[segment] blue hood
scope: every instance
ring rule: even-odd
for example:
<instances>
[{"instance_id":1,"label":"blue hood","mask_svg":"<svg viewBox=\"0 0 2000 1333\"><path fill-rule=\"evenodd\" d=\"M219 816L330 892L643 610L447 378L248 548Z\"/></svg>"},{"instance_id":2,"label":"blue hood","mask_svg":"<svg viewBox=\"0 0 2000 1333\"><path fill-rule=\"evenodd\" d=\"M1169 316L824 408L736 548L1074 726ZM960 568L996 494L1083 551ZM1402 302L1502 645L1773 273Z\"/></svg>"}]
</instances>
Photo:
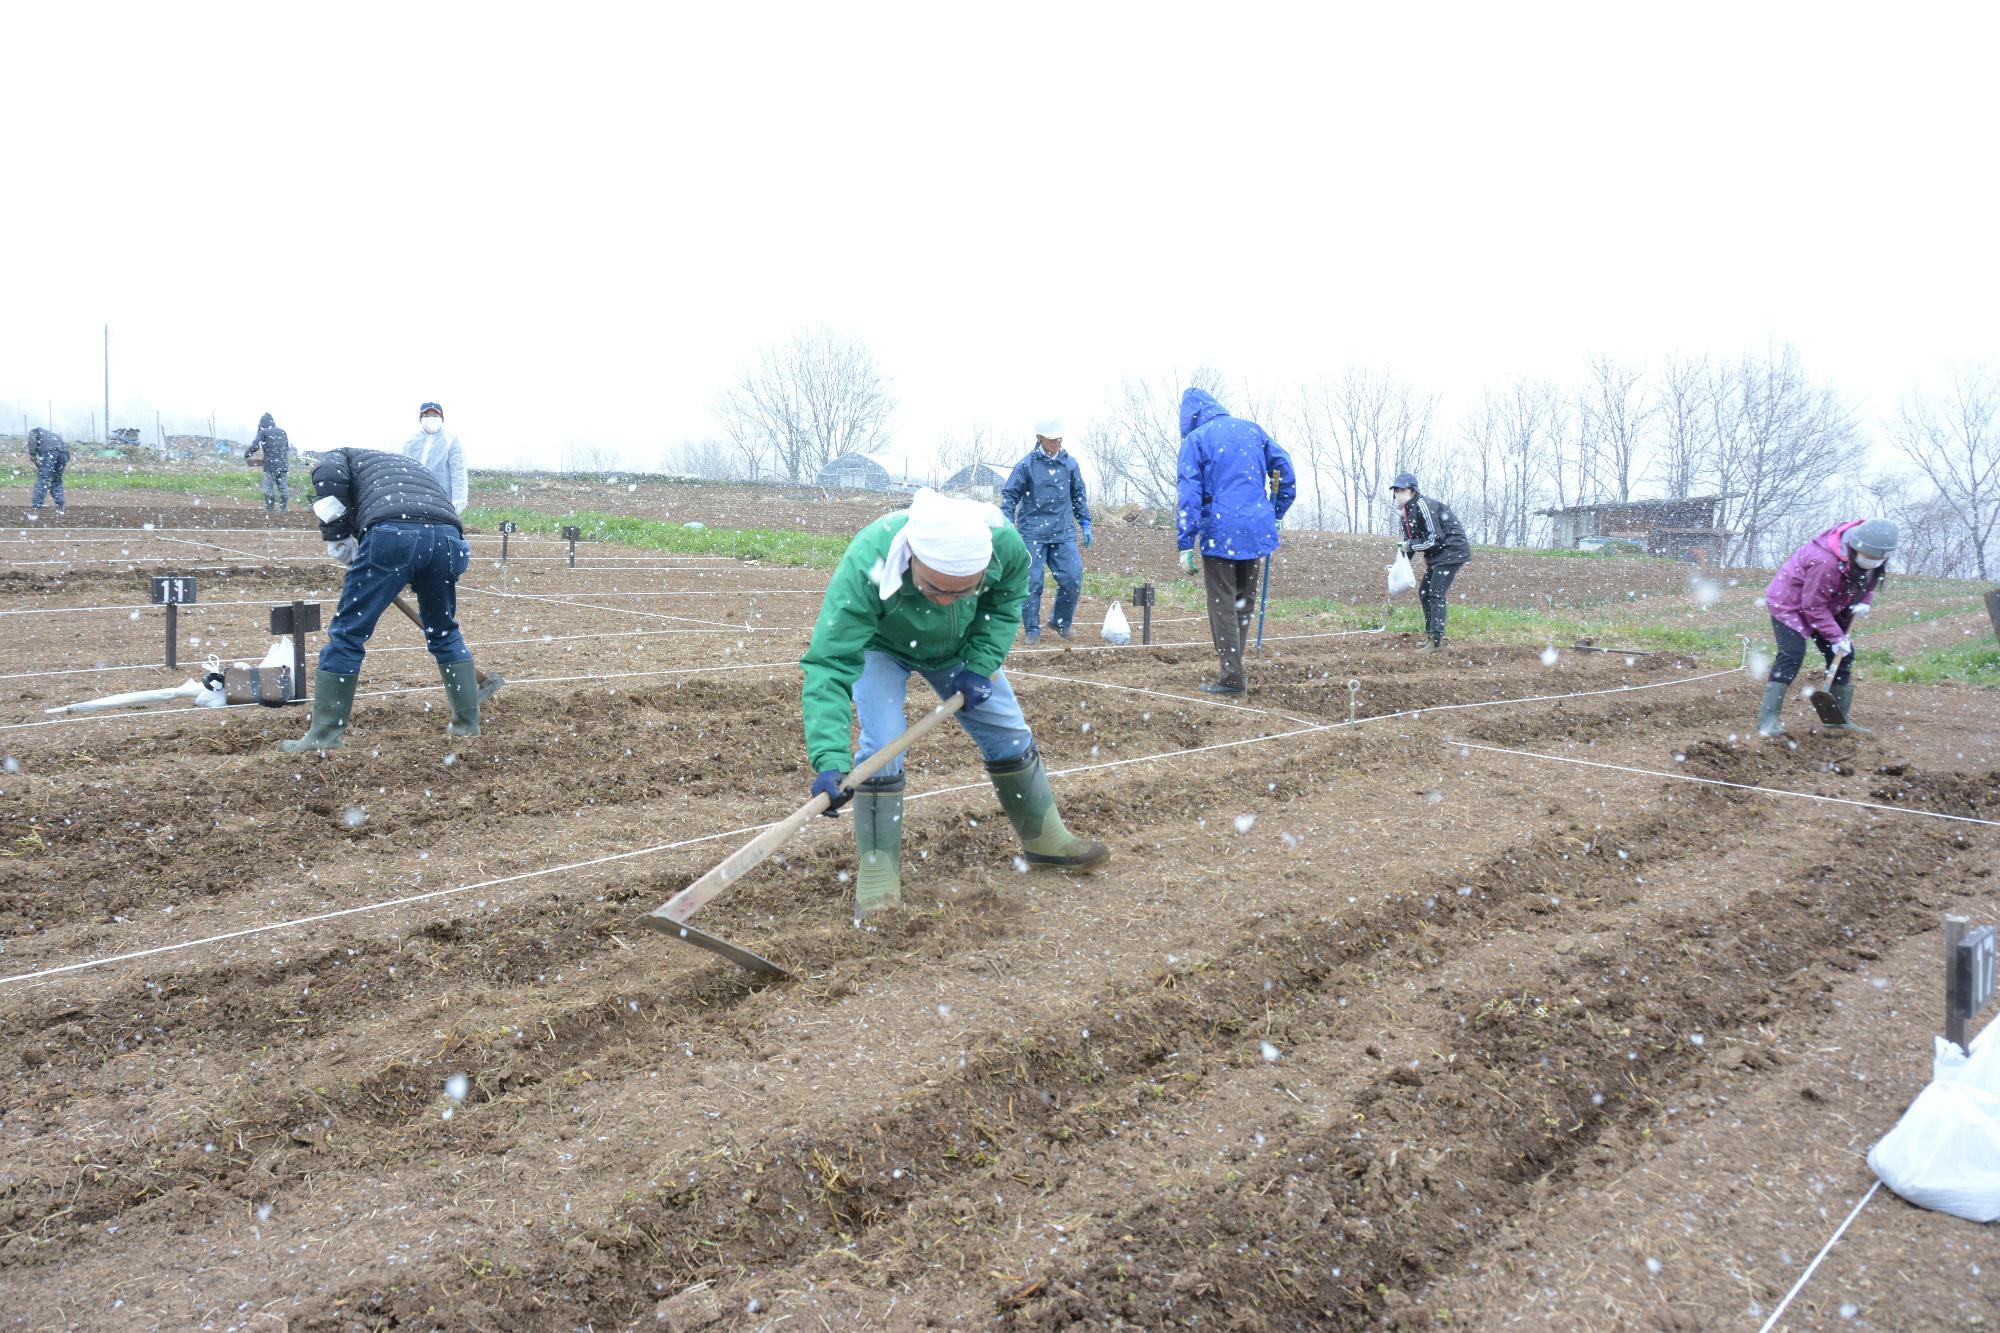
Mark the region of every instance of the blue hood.
<instances>
[{"instance_id":1,"label":"blue hood","mask_svg":"<svg viewBox=\"0 0 2000 1333\"><path fill-rule=\"evenodd\" d=\"M1230 415L1213 396L1200 388L1189 388L1184 393L1180 407L1180 433L1183 438L1210 421Z\"/></svg>"}]
</instances>

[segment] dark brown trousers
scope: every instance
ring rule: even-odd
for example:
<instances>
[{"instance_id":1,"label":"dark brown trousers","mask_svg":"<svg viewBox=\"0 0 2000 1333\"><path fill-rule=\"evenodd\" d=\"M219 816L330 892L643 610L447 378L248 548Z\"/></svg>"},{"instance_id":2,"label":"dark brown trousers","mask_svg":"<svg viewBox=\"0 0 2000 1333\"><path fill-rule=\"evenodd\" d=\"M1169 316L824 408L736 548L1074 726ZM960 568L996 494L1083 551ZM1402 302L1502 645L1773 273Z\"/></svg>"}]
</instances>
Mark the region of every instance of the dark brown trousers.
<instances>
[{"instance_id":1,"label":"dark brown trousers","mask_svg":"<svg viewBox=\"0 0 2000 1333\"><path fill-rule=\"evenodd\" d=\"M1220 684L1234 688L1247 687L1243 664L1243 652L1250 635L1249 629L1256 603L1258 574L1262 562L1257 559L1241 560L1203 556L1204 577L1211 633L1220 661Z\"/></svg>"}]
</instances>

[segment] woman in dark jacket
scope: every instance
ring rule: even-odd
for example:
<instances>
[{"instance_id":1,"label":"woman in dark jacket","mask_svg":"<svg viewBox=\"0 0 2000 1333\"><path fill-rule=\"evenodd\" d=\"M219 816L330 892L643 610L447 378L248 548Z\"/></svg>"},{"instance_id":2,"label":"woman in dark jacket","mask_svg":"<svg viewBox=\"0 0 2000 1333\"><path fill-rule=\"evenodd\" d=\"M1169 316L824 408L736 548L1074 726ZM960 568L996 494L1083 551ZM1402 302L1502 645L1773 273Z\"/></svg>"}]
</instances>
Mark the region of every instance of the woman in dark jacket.
<instances>
[{"instance_id":1,"label":"woman in dark jacket","mask_svg":"<svg viewBox=\"0 0 2000 1333\"><path fill-rule=\"evenodd\" d=\"M1423 554L1426 568L1418 588L1428 642L1418 648L1421 653L1439 650L1445 633L1450 585L1462 566L1472 557L1465 529L1447 504L1419 493L1417 477L1405 471L1395 476L1390 493L1398 508L1403 536L1398 549L1405 554Z\"/></svg>"}]
</instances>

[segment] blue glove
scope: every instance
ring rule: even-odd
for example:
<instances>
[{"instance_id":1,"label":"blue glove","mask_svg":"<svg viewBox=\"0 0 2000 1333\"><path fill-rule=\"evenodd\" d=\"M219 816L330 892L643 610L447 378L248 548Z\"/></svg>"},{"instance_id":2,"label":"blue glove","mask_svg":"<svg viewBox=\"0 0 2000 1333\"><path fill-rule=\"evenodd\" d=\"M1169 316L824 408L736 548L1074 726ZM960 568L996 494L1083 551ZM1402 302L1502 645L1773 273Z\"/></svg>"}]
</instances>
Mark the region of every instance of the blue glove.
<instances>
[{"instance_id":1,"label":"blue glove","mask_svg":"<svg viewBox=\"0 0 2000 1333\"><path fill-rule=\"evenodd\" d=\"M1092 528L1089 521L1083 521L1080 526L1081 536L1081 546L1085 549L1091 548L1092 540Z\"/></svg>"},{"instance_id":2,"label":"blue glove","mask_svg":"<svg viewBox=\"0 0 2000 1333\"><path fill-rule=\"evenodd\" d=\"M846 775L836 770L827 770L819 773L812 785L811 796L826 794L830 799L830 804L824 813L827 818L835 817L838 809L851 800L853 792L849 791L842 791L840 785Z\"/></svg>"},{"instance_id":3,"label":"blue glove","mask_svg":"<svg viewBox=\"0 0 2000 1333\"><path fill-rule=\"evenodd\" d=\"M973 672L962 667L950 681L951 690L964 696L964 710L969 711L985 703L993 694L993 684L990 678Z\"/></svg>"}]
</instances>

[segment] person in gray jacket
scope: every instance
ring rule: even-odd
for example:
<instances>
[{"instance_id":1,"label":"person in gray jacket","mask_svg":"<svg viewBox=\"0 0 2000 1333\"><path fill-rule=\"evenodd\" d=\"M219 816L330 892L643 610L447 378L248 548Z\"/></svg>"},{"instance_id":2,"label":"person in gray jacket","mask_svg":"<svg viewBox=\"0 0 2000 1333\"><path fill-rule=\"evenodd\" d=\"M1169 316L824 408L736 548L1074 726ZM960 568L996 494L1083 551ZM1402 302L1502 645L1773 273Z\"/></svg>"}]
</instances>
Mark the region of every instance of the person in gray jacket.
<instances>
[{"instance_id":1,"label":"person in gray jacket","mask_svg":"<svg viewBox=\"0 0 2000 1333\"><path fill-rule=\"evenodd\" d=\"M63 437L51 429L36 427L29 431L27 443L30 459L37 471L31 498L32 507L40 510L46 497L52 498L56 509L60 512L65 506L63 475L69 457L69 448Z\"/></svg>"},{"instance_id":2,"label":"person in gray jacket","mask_svg":"<svg viewBox=\"0 0 2000 1333\"><path fill-rule=\"evenodd\" d=\"M261 453L262 487L267 514L275 507L280 513L286 510L288 502L288 477L291 455L288 434L276 426L272 415L266 412L260 419L258 430L244 457L249 459Z\"/></svg>"},{"instance_id":3,"label":"person in gray jacket","mask_svg":"<svg viewBox=\"0 0 2000 1333\"><path fill-rule=\"evenodd\" d=\"M1026 543L1030 557L1028 597L1020 614L1027 644L1039 642L1045 569L1056 577L1057 591L1049 619L1061 639L1074 639L1073 617L1080 595L1083 570L1077 536L1085 550L1093 543L1086 487L1078 463L1063 447L1063 427L1059 421L1045 419L1037 425L1036 447L1016 465L1002 491L1001 510Z\"/></svg>"}]
</instances>

